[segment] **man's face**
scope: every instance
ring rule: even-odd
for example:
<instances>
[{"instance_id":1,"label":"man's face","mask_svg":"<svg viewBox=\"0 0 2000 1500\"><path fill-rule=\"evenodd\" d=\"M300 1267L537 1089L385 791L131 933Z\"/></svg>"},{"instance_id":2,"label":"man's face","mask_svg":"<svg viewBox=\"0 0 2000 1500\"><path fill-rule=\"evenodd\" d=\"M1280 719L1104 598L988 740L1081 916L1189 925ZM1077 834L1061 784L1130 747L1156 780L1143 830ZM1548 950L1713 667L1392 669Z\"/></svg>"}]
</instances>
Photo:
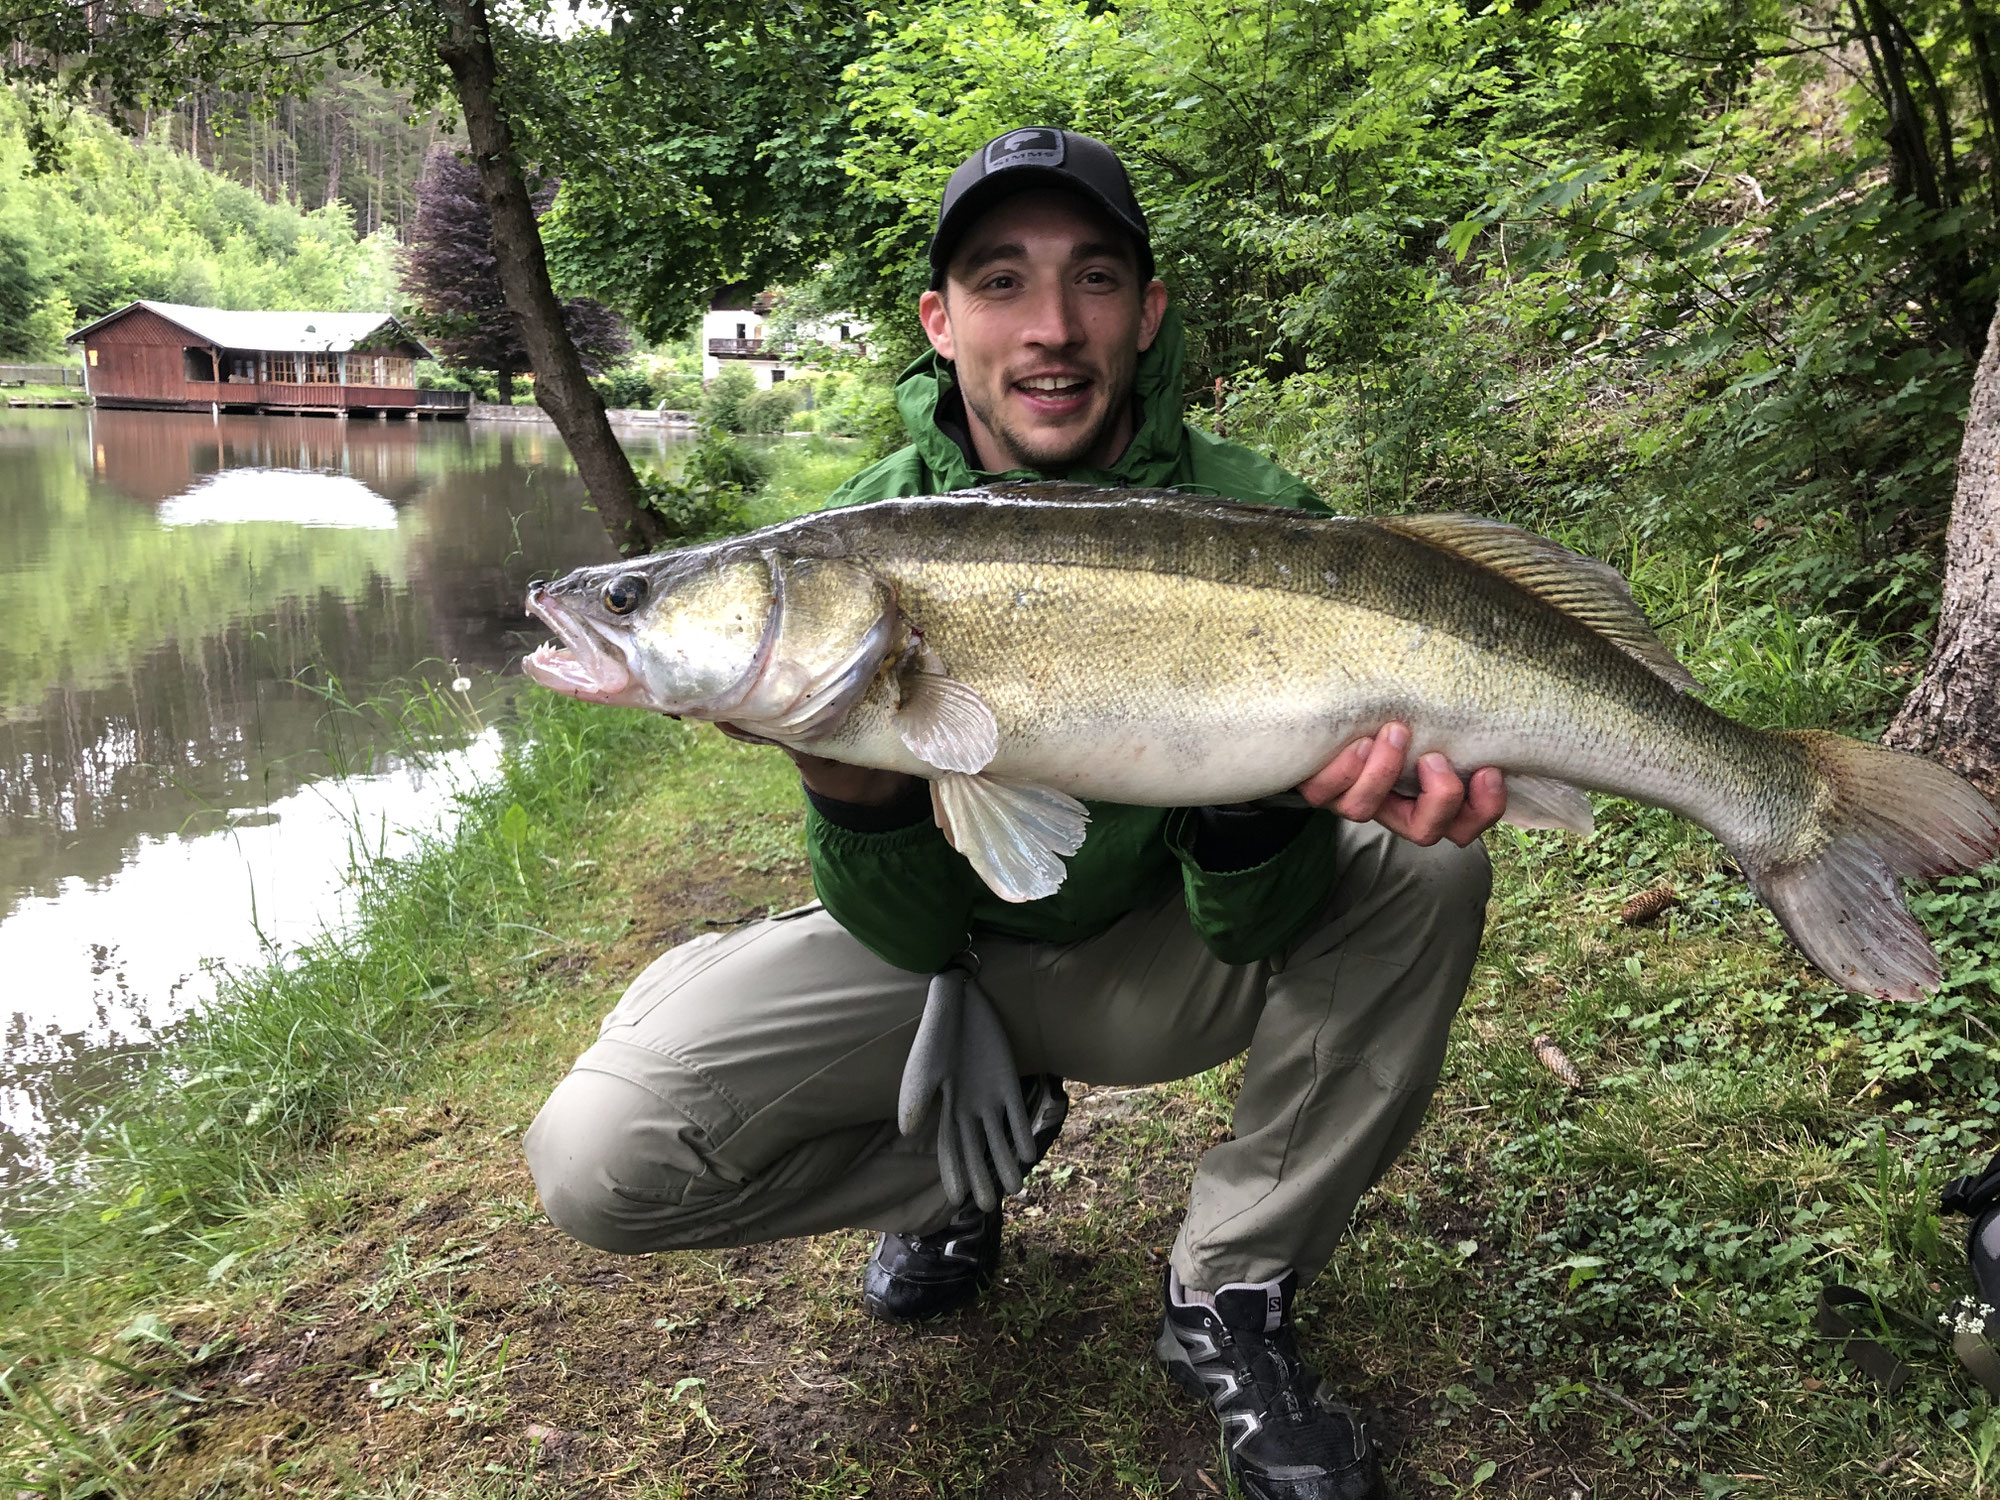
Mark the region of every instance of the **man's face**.
<instances>
[{"instance_id":1,"label":"man's face","mask_svg":"<svg viewBox=\"0 0 2000 1500\"><path fill-rule=\"evenodd\" d=\"M980 464L992 471L1021 468L1057 473L1081 465L1109 466L1132 438L1131 393L1137 358L1155 339L1166 305L1166 290L1159 281L1141 282L1129 238L1075 197L1058 191L1029 191L1004 200L978 221L962 240L947 271L945 292L925 292L919 316L936 352L954 362Z\"/></svg>"}]
</instances>

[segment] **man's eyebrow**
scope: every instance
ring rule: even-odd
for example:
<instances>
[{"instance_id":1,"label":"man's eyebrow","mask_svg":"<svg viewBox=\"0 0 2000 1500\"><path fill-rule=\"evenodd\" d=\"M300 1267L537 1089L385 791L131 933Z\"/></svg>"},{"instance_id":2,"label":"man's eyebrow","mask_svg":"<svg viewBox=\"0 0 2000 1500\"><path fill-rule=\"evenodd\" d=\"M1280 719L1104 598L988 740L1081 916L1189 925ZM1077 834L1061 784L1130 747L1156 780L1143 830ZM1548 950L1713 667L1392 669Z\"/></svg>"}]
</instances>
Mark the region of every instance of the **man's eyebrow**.
<instances>
[{"instance_id":1,"label":"man's eyebrow","mask_svg":"<svg viewBox=\"0 0 2000 1500\"><path fill-rule=\"evenodd\" d=\"M984 247L969 253L957 270L957 274L968 278L984 267L1000 260L1026 258L1026 247L1019 242L1005 242ZM1113 259L1131 265L1133 258L1130 247L1120 241L1079 241L1070 248L1069 259L1072 263L1092 259Z\"/></svg>"},{"instance_id":2,"label":"man's eyebrow","mask_svg":"<svg viewBox=\"0 0 2000 1500\"><path fill-rule=\"evenodd\" d=\"M1119 241L1078 242L1072 247L1070 258L1072 262L1100 258L1117 260L1131 265L1134 258L1128 245Z\"/></svg>"},{"instance_id":3,"label":"man's eyebrow","mask_svg":"<svg viewBox=\"0 0 2000 1500\"><path fill-rule=\"evenodd\" d=\"M985 247L970 254L960 268L962 274L969 275L987 265L999 260L1025 257L1025 246L1016 242L1008 242Z\"/></svg>"}]
</instances>

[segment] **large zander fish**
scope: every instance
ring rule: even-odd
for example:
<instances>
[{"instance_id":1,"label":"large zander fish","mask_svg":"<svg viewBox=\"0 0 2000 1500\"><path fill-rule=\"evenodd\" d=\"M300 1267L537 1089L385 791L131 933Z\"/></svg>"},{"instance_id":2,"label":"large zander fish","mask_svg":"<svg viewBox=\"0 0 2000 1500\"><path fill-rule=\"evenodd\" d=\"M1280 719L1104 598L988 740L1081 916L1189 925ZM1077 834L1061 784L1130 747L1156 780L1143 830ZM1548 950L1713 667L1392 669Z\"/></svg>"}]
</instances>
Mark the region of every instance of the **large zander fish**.
<instances>
[{"instance_id":1,"label":"large zander fish","mask_svg":"<svg viewBox=\"0 0 2000 1500\"><path fill-rule=\"evenodd\" d=\"M1461 769L1492 764L1506 772L1511 823L1589 831L1587 787L1667 807L1715 833L1806 955L1851 990L1914 999L1941 976L1934 950L1903 904L1895 880L1975 868L2000 853L2000 817L1969 783L1929 761L1827 733L1754 731L1694 697L1695 681L1650 628L1617 571L1512 526L1460 514L1351 520L1160 493L1029 485L823 511L749 535L574 573L532 589L527 606L562 638L526 659L533 680L578 698L718 721L815 755L929 778L937 823L997 895L1020 902L1053 894L1085 832L1084 798L1163 807L1231 803L1273 795L1304 781L1348 741L1394 719L1410 725L1413 755L1439 750Z\"/></svg>"}]
</instances>

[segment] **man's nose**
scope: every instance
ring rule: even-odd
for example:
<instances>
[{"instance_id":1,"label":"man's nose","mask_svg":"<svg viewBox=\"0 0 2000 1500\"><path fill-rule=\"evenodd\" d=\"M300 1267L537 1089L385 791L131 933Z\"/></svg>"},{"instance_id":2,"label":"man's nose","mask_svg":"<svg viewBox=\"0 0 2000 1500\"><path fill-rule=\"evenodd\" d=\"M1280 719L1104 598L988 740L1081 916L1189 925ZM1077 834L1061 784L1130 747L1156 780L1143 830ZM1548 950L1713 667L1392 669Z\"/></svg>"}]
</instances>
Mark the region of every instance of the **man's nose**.
<instances>
[{"instance_id":1,"label":"man's nose","mask_svg":"<svg viewBox=\"0 0 2000 1500\"><path fill-rule=\"evenodd\" d=\"M1076 294L1064 280L1060 278L1030 290L1026 317L1022 329L1023 343L1048 348L1066 348L1082 341L1082 324Z\"/></svg>"}]
</instances>

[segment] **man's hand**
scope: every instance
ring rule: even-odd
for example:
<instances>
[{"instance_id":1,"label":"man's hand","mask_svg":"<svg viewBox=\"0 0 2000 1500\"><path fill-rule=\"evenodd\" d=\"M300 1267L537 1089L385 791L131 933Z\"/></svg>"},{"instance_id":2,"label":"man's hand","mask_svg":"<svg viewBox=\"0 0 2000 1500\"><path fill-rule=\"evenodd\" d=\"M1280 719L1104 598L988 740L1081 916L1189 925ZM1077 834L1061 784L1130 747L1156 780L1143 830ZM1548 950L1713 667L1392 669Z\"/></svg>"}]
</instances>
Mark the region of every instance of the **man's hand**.
<instances>
[{"instance_id":1,"label":"man's hand","mask_svg":"<svg viewBox=\"0 0 2000 1500\"><path fill-rule=\"evenodd\" d=\"M1420 757L1415 766L1420 791L1413 797L1394 790L1404 774L1411 733L1405 725L1390 722L1376 734L1349 743L1326 766L1297 789L1307 801L1355 821L1375 821L1417 845L1429 846L1445 838L1462 847L1469 845L1502 817L1508 801L1502 772L1489 766L1477 770L1464 782L1445 756L1435 752Z\"/></svg>"},{"instance_id":2,"label":"man's hand","mask_svg":"<svg viewBox=\"0 0 2000 1500\"><path fill-rule=\"evenodd\" d=\"M795 750L725 723L714 726L727 736L745 743L776 746L789 755L796 765L806 786L816 795L833 801L866 806L884 806L896 800L914 778L902 773L855 766Z\"/></svg>"}]
</instances>

